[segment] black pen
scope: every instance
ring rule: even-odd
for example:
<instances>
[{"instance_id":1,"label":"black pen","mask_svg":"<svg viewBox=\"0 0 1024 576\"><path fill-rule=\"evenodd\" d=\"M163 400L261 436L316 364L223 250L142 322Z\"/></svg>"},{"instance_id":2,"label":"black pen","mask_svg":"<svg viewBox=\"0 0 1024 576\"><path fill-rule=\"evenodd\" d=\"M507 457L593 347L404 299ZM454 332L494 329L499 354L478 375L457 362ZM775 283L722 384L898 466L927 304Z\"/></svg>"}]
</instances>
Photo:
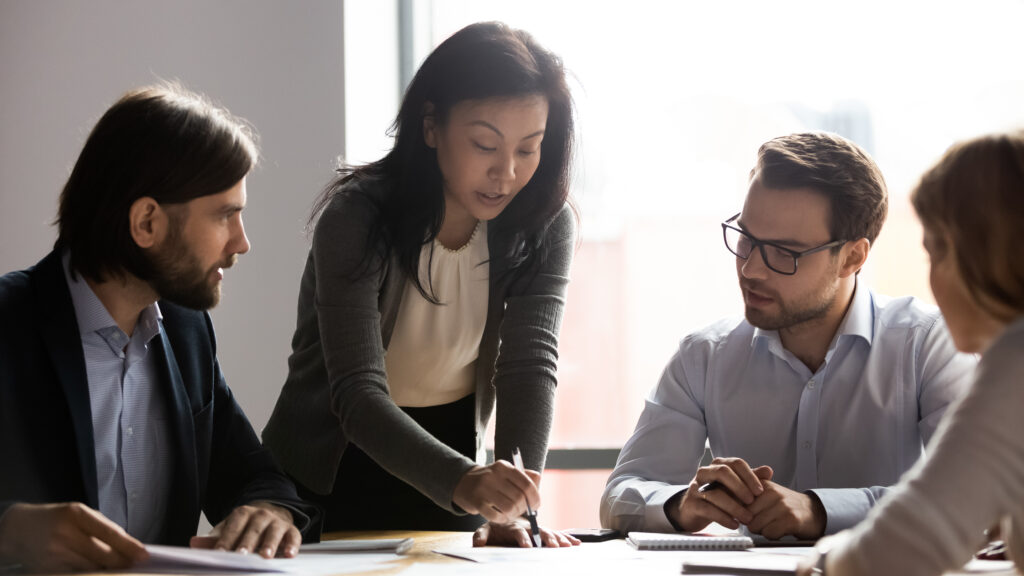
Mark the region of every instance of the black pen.
<instances>
[{"instance_id":1,"label":"black pen","mask_svg":"<svg viewBox=\"0 0 1024 576\"><path fill-rule=\"evenodd\" d=\"M539 528L536 517L536 512L534 512L527 501L527 517L531 525L532 541L534 547L542 547L542 543L540 535ZM515 468L525 474L525 470L519 448L515 447L513 450L513 461Z\"/></svg>"}]
</instances>

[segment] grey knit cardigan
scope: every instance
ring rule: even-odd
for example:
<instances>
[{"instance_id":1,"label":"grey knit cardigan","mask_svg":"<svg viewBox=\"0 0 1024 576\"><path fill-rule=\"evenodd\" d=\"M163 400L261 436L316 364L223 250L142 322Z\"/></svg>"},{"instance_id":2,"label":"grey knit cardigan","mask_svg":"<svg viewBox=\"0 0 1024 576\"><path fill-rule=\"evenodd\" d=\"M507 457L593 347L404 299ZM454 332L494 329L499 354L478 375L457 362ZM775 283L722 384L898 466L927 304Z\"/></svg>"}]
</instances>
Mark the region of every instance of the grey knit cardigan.
<instances>
[{"instance_id":1,"label":"grey knit cardigan","mask_svg":"<svg viewBox=\"0 0 1024 576\"><path fill-rule=\"evenodd\" d=\"M365 181L357 192L334 195L319 219L301 282L297 318L287 378L262 438L282 468L311 490L325 495L332 490L342 453L352 441L391 474L407 482L444 509L460 514L451 499L461 477L476 463L438 441L407 416L389 397L384 357L394 327L407 279L393 256L382 266L377 248L367 245L369 227L379 215ZM487 318L480 346L475 387L477 444L479 453L492 412L496 409L495 454L498 459L510 459L513 446L521 447L527 467L540 471L545 461L556 385L557 344L575 241L575 220L568 204L554 218L544 235L544 260L506 274L507 239L499 217L488 224L490 280ZM352 274L367 253L372 255L370 269L378 272L357 277Z\"/></svg>"}]
</instances>

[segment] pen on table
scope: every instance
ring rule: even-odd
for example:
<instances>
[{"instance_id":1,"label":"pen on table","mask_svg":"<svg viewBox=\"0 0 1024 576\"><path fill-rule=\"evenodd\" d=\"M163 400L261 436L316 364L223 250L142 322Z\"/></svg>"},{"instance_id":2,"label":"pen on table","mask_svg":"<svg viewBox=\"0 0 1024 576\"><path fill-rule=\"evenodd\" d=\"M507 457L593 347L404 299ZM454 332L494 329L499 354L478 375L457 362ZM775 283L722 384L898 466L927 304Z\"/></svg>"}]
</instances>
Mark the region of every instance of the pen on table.
<instances>
[{"instance_id":1,"label":"pen on table","mask_svg":"<svg viewBox=\"0 0 1024 576\"><path fill-rule=\"evenodd\" d=\"M536 514L532 509L527 500L527 516L530 523L531 529L532 542L535 547L542 547L542 542L540 536L539 528L537 523ZM513 462L516 469L525 473L525 470L519 448L515 447L513 450Z\"/></svg>"}]
</instances>

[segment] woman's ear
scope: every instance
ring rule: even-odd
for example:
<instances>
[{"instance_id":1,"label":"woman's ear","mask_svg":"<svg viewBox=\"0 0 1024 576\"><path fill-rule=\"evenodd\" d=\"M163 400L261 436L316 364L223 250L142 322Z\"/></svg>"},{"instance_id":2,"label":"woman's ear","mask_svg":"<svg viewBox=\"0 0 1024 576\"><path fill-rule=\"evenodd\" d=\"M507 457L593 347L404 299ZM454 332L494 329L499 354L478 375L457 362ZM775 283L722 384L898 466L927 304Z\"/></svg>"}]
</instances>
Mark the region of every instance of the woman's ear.
<instances>
[{"instance_id":1,"label":"woman's ear","mask_svg":"<svg viewBox=\"0 0 1024 576\"><path fill-rule=\"evenodd\" d=\"M152 247L156 244L166 235L168 223L168 215L156 200L150 197L141 197L131 204L129 211L129 228L130 234L135 243L141 248L147 249Z\"/></svg>"},{"instance_id":2,"label":"woman's ear","mask_svg":"<svg viewBox=\"0 0 1024 576\"><path fill-rule=\"evenodd\" d=\"M871 244L869 240L865 238L861 238L857 240L849 242L844 246L845 255L840 270L840 277L844 278L856 273L862 268L866 261L870 250Z\"/></svg>"},{"instance_id":3,"label":"woman's ear","mask_svg":"<svg viewBox=\"0 0 1024 576\"><path fill-rule=\"evenodd\" d=\"M423 124L424 140L426 145L431 148L437 148L437 125L434 106L430 101L423 104Z\"/></svg>"}]
</instances>

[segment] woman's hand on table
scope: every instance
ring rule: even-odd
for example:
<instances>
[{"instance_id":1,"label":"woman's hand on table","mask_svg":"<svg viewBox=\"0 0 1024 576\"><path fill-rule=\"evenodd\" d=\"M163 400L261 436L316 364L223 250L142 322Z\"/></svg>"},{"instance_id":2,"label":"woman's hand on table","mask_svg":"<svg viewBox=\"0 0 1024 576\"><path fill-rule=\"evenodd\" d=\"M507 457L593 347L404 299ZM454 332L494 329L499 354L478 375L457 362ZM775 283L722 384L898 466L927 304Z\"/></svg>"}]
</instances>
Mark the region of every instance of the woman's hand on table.
<instances>
[{"instance_id":1,"label":"woman's hand on table","mask_svg":"<svg viewBox=\"0 0 1024 576\"><path fill-rule=\"evenodd\" d=\"M477 529L473 536L473 547L479 547L488 545L497 546L522 547L527 548L532 546L529 523L524 517L507 523L496 523L490 522ZM541 539L544 547L567 547L579 545L581 541L566 533L540 527Z\"/></svg>"}]
</instances>

